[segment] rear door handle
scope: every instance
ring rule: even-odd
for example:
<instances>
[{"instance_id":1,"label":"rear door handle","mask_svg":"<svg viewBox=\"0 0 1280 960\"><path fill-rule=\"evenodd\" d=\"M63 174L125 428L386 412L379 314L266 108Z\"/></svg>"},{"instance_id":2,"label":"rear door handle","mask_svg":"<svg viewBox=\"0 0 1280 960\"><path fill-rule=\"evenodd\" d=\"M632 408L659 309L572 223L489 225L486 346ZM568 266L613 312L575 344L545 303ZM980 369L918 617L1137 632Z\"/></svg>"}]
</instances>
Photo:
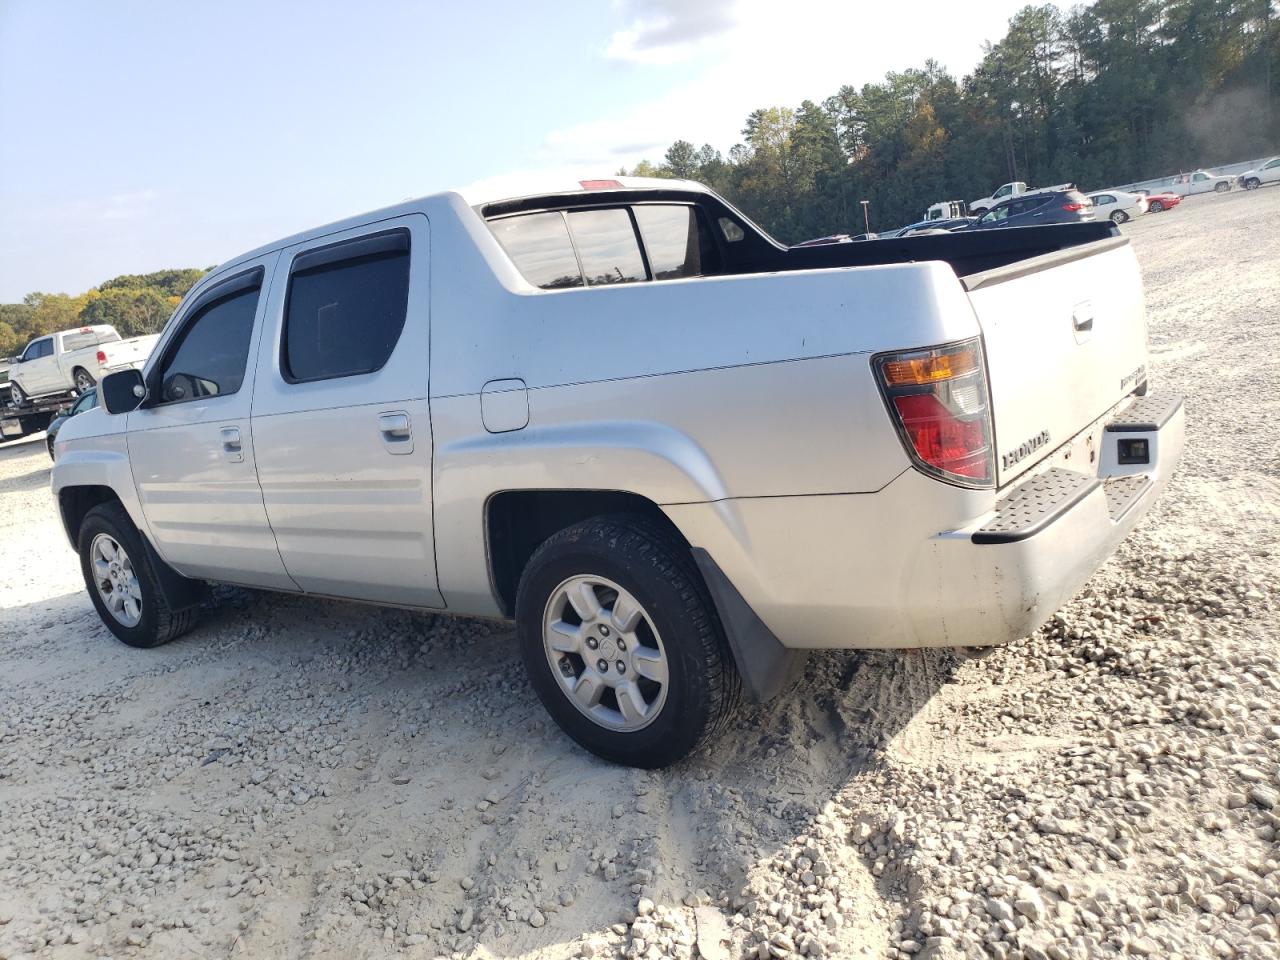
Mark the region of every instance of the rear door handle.
<instances>
[{"instance_id":1,"label":"rear door handle","mask_svg":"<svg viewBox=\"0 0 1280 960\"><path fill-rule=\"evenodd\" d=\"M378 425L384 447L391 453L397 455L409 454L413 452L413 442L411 420L407 412L401 411L382 412L378 416Z\"/></svg>"},{"instance_id":2,"label":"rear door handle","mask_svg":"<svg viewBox=\"0 0 1280 960\"><path fill-rule=\"evenodd\" d=\"M230 462L243 462L243 456L241 436L239 428L235 427L221 427L220 434L223 454Z\"/></svg>"}]
</instances>

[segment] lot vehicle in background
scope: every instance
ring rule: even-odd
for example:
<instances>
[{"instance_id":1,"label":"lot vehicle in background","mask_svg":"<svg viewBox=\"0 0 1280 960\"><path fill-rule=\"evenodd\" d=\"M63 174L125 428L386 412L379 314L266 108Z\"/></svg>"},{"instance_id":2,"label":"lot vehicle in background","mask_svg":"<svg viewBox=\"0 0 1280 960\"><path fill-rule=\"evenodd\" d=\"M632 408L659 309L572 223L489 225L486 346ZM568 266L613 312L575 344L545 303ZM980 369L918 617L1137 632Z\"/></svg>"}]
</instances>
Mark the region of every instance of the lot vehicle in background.
<instances>
[{"instance_id":1,"label":"lot vehicle in background","mask_svg":"<svg viewBox=\"0 0 1280 960\"><path fill-rule=\"evenodd\" d=\"M1138 189L1133 192L1146 198L1148 202L1148 213L1156 213L1173 209L1181 202L1182 197L1177 194L1166 192L1153 192L1147 189Z\"/></svg>"},{"instance_id":2,"label":"lot vehicle in background","mask_svg":"<svg viewBox=\"0 0 1280 960\"><path fill-rule=\"evenodd\" d=\"M923 220L906 226L893 231L881 234L882 237L900 237L916 235L929 232L943 232L964 229L976 223L978 218L964 217L949 219Z\"/></svg>"},{"instance_id":3,"label":"lot vehicle in background","mask_svg":"<svg viewBox=\"0 0 1280 960\"><path fill-rule=\"evenodd\" d=\"M963 201L951 200L933 204L926 210L923 218L925 221L967 219L969 215L967 206Z\"/></svg>"},{"instance_id":4,"label":"lot vehicle in background","mask_svg":"<svg viewBox=\"0 0 1280 960\"><path fill-rule=\"evenodd\" d=\"M1113 190L1092 193L1087 195L1095 209L1095 216L1106 217L1119 225L1147 212L1148 206L1147 198L1139 194Z\"/></svg>"},{"instance_id":5,"label":"lot vehicle in background","mask_svg":"<svg viewBox=\"0 0 1280 960\"><path fill-rule=\"evenodd\" d=\"M1040 192L1029 194L1003 201L984 214L968 230L979 230L1008 227L1087 222L1095 220L1093 208L1088 198L1078 191L1071 189L1062 191Z\"/></svg>"},{"instance_id":6,"label":"lot vehicle in background","mask_svg":"<svg viewBox=\"0 0 1280 960\"><path fill-rule=\"evenodd\" d=\"M1275 157L1261 163L1257 168L1239 174L1236 179L1237 184L1244 189L1252 190L1271 183L1280 183L1280 157Z\"/></svg>"},{"instance_id":7,"label":"lot vehicle in background","mask_svg":"<svg viewBox=\"0 0 1280 960\"><path fill-rule=\"evenodd\" d=\"M46 429L46 444L51 459L55 459L54 445L55 439L63 424L69 419L94 409L98 407L98 396L97 387L91 387L77 398L64 412L59 412L50 422Z\"/></svg>"},{"instance_id":8,"label":"lot vehicle in background","mask_svg":"<svg viewBox=\"0 0 1280 960\"><path fill-rule=\"evenodd\" d=\"M7 406L10 402L10 368L17 359L13 357L0 358L0 408Z\"/></svg>"},{"instance_id":9,"label":"lot vehicle in background","mask_svg":"<svg viewBox=\"0 0 1280 960\"><path fill-rule=\"evenodd\" d=\"M1228 192L1232 189L1233 181L1231 177L1214 174L1209 171L1197 170L1192 172L1181 174L1175 178L1170 188L1171 192L1183 197L1191 195L1211 192L1224 193Z\"/></svg>"},{"instance_id":10,"label":"lot vehicle in background","mask_svg":"<svg viewBox=\"0 0 1280 960\"><path fill-rule=\"evenodd\" d=\"M1007 183L999 187L988 197L983 197L968 204L969 213L974 216L978 216L992 209L998 204L1006 200L1018 197L1033 195L1049 192L1060 192L1074 188L1074 184L1067 183L1048 187L1029 189L1025 183L1020 181Z\"/></svg>"},{"instance_id":11,"label":"lot vehicle in background","mask_svg":"<svg viewBox=\"0 0 1280 960\"><path fill-rule=\"evenodd\" d=\"M57 395L28 402L20 408L10 404L0 406L0 442L17 439L45 429L55 417L64 412L77 398L73 395Z\"/></svg>"},{"instance_id":12,"label":"lot vehicle in background","mask_svg":"<svg viewBox=\"0 0 1280 960\"><path fill-rule=\"evenodd\" d=\"M157 339L156 335L142 336L124 340L111 325L93 325L57 332L31 340L10 370L11 402L18 407L27 406L29 400L72 392L83 392L98 382L104 371L142 365L147 359Z\"/></svg>"},{"instance_id":13,"label":"lot vehicle in background","mask_svg":"<svg viewBox=\"0 0 1280 960\"><path fill-rule=\"evenodd\" d=\"M510 199L442 193L295 235L233 259L197 282L174 314L146 368L109 374L98 388L106 410L66 420L55 442L52 489L92 601L106 626L128 645L155 647L190 628L206 580L516 621L516 642L501 670L520 657L546 709L577 742L607 759L646 767L671 763L726 723L741 694L766 700L787 685L810 648L996 645L1034 631L1088 578L1151 505L1180 455L1184 431L1181 400L1149 390L1141 276L1127 239L1109 222L783 247L709 189L684 180L624 179L531 184Z\"/></svg>"}]
</instances>

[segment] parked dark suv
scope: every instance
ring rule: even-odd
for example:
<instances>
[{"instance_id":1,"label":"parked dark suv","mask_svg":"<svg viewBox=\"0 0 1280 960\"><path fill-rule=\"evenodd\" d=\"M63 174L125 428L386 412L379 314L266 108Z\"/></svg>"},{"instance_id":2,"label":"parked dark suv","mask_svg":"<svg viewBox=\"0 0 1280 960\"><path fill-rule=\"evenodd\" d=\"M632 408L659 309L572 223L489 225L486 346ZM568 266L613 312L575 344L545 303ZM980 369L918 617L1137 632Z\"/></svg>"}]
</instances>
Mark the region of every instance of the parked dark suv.
<instances>
[{"instance_id":1,"label":"parked dark suv","mask_svg":"<svg viewBox=\"0 0 1280 960\"><path fill-rule=\"evenodd\" d=\"M985 229L989 228L1087 222L1095 219L1091 201L1076 189L1061 191L1050 191L1015 197L1002 201L987 212L969 229Z\"/></svg>"}]
</instances>

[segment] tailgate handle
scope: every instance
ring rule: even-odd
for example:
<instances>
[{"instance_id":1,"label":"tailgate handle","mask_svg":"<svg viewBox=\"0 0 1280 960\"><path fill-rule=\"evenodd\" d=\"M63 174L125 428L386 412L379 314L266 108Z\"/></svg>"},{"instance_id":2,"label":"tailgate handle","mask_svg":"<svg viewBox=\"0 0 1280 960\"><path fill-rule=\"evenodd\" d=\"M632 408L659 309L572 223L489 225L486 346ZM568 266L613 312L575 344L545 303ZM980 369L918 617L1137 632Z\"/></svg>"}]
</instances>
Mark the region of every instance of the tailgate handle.
<instances>
[{"instance_id":1,"label":"tailgate handle","mask_svg":"<svg viewBox=\"0 0 1280 960\"><path fill-rule=\"evenodd\" d=\"M1076 305L1073 311L1073 326L1076 332L1087 332L1092 330L1094 321L1094 317L1091 303L1087 301L1080 304Z\"/></svg>"}]
</instances>

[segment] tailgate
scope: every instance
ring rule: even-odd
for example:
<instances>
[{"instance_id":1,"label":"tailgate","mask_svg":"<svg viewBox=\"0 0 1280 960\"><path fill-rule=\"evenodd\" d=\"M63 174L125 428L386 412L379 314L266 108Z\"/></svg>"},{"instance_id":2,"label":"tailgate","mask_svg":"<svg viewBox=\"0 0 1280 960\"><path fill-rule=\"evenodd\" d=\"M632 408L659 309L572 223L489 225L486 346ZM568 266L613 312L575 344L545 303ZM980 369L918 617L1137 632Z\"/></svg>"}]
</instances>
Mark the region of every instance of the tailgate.
<instances>
[{"instance_id":1,"label":"tailgate","mask_svg":"<svg viewBox=\"0 0 1280 960\"><path fill-rule=\"evenodd\" d=\"M963 278L983 333L995 431L997 483L1000 487L1016 478L1112 408L1146 376L1147 348L1142 283L1137 261L1125 238L1112 237Z\"/></svg>"}]
</instances>

